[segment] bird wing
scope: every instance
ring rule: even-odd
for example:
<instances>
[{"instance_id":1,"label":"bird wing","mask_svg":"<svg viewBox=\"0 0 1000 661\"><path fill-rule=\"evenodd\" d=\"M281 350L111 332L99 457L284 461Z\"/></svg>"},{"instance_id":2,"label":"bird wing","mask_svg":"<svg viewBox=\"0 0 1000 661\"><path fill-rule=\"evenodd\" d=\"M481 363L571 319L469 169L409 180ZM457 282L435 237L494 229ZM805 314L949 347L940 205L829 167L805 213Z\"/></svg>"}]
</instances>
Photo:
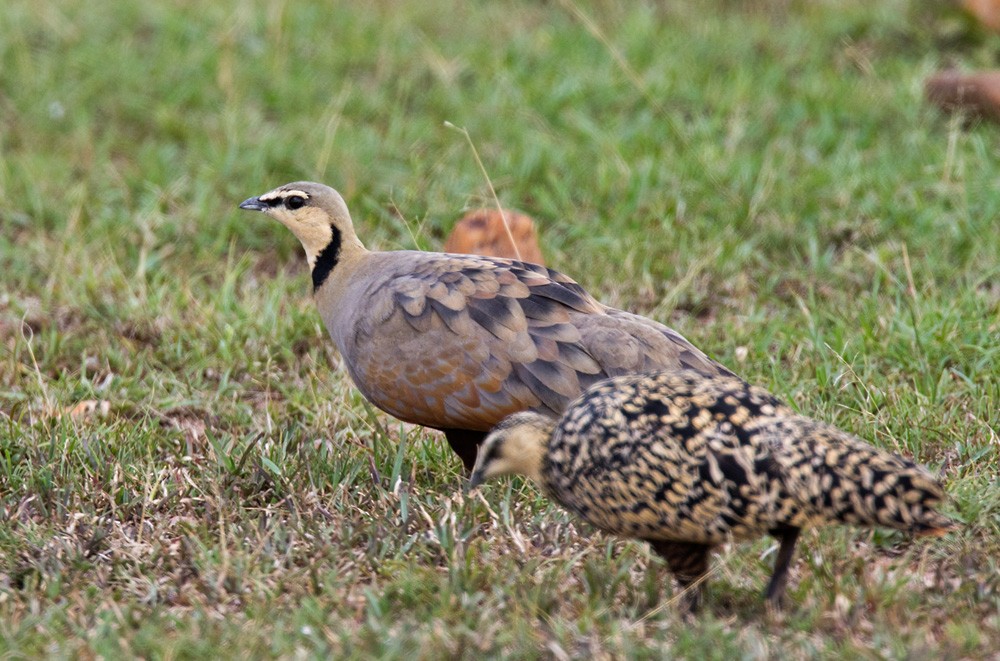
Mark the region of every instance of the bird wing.
<instances>
[{"instance_id":1,"label":"bird wing","mask_svg":"<svg viewBox=\"0 0 1000 661\"><path fill-rule=\"evenodd\" d=\"M946 530L956 523L935 510L947 497L939 480L923 467L906 458L878 448L833 426L801 416L790 416L774 422L766 431L775 449L774 453L791 492L814 521L831 521L862 525L877 525L913 531Z\"/></svg>"},{"instance_id":2,"label":"bird wing","mask_svg":"<svg viewBox=\"0 0 1000 661\"><path fill-rule=\"evenodd\" d=\"M584 344L601 355L598 359L608 368L608 374L612 376L662 370L688 369L712 375L735 376L732 372L706 355L675 330L651 319L639 315L604 306L605 314L580 320L579 325L584 337Z\"/></svg>"},{"instance_id":3,"label":"bird wing","mask_svg":"<svg viewBox=\"0 0 1000 661\"><path fill-rule=\"evenodd\" d=\"M910 460L878 448L831 425L801 416L763 389L741 383L738 379L723 377L698 381L692 389L692 402L699 402L719 422L713 431L720 441L709 445L711 462L702 480L728 484L733 517L741 516L747 521L765 522L772 526L791 525L797 527L832 521L863 525L879 525L920 531L949 529L953 522L933 510L944 498L944 490L934 476ZM736 461L744 449L752 452Z\"/></svg>"},{"instance_id":4,"label":"bird wing","mask_svg":"<svg viewBox=\"0 0 1000 661\"><path fill-rule=\"evenodd\" d=\"M348 353L348 365L359 388L379 407L404 420L433 427L487 430L509 413L529 409L556 415L592 384L607 377L646 369L688 367L713 372L723 370L676 332L653 321L601 305L571 278L543 266L508 259L435 253L392 253L392 274L374 279L364 293L369 311L357 318Z\"/></svg>"}]
</instances>

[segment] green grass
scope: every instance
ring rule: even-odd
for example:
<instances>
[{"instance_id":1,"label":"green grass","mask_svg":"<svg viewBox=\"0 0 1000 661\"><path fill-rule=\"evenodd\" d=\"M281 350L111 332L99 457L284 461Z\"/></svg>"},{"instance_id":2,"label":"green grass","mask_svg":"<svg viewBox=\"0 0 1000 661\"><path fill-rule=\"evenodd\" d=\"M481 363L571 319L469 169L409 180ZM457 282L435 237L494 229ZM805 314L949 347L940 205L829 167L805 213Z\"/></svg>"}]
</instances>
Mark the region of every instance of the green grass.
<instances>
[{"instance_id":1,"label":"green grass","mask_svg":"<svg viewBox=\"0 0 1000 661\"><path fill-rule=\"evenodd\" d=\"M923 104L922 79L939 66L990 67L1000 57L1000 38L972 30L942 4L897 1L624 3L457 2L293 3L242 0L104 3L7 1L0 10L0 657L384 656L388 657L495 656L982 658L1000 651L1000 201L997 127L948 120ZM723 362L805 411L942 471L963 531L935 541L842 528L807 533L799 547L784 615L764 615L761 594L774 556L771 541L737 545L716 558L705 614L693 623L677 617L666 572L643 545L596 535L516 480L464 496L458 462L437 436L370 412L351 385L309 299L309 278L296 240L279 225L236 210L238 201L299 177L325 181L343 191L368 246L436 249L463 209L489 203L488 190L464 137L444 124L467 127L502 201L536 217L551 265L574 276L602 300L667 322ZM109 401L108 415L75 418L58 414L85 400Z\"/></svg>"}]
</instances>

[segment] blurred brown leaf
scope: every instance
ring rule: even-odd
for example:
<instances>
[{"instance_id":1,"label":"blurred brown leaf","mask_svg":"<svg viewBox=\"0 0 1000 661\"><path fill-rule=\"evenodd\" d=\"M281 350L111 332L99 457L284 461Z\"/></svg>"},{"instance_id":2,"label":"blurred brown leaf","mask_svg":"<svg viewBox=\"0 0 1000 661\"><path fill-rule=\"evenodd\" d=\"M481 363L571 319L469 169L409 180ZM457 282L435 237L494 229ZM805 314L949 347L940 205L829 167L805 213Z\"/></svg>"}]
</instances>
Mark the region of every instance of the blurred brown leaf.
<instances>
[{"instance_id":1,"label":"blurred brown leaf","mask_svg":"<svg viewBox=\"0 0 1000 661\"><path fill-rule=\"evenodd\" d=\"M1000 32L1000 0L962 0L961 4L964 10L970 14L984 26L989 29L995 32Z\"/></svg>"},{"instance_id":2,"label":"blurred brown leaf","mask_svg":"<svg viewBox=\"0 0 1000 661\"><path fill-rule=\"evenodd\" d=\"M966 74L956 71L943 71L932 76L925 82L925 93L929 101L948 113L964 112L973 118L984 118L1000 122L1000 71L993 70Z\"/></svg>"},{"instance_id":3,"label":"blurred brown leaf","mask_svg":"<svg viewBox=\"0 0 1000 661\"><path fill-rule=\"evenodd\" d=\"M498 209L479 209L467 213L455 226L445 243L444 252L484 255L511 258L544 265L544 259L538 244L534 223L530 217L511 210L503 210L503 215ZM509 235L504 226L504 216L510 231Z\"/></svg>"},{"instance_id":4,"label":"blurred brown leaf","mask_svg":"<svg viewBox=\"0 0 1000 661\"><path fill-rule=\"evenodd\" d=\"M63 411L64 414L68 414L73 420L80 420L92 417L103 417L107 416L110 410L110 402L107 400L83 400L72 406L66 407Z\"/></svg>"}]
</instances>

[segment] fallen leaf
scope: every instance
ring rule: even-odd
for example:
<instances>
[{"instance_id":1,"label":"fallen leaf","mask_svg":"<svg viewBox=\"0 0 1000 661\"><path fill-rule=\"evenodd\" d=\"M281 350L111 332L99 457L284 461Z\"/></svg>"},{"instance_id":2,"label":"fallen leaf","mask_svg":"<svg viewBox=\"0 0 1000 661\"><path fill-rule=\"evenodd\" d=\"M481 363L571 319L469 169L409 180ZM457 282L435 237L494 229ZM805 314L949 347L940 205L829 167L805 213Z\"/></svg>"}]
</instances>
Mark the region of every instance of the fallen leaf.
<instances>
[{"instance_id":1,"label":"fallen leaf","mask_svg":"<svg viewBox=\"0 0 1000 661\"><path fill-rule=\"evenodd\" d=\"M107 416L110 410L110 402L107 400L83 400L74 405L64 409L63 413L68 415L74 420L80 420L92 417L103 417Z\"/></svg>"}]
</instances>

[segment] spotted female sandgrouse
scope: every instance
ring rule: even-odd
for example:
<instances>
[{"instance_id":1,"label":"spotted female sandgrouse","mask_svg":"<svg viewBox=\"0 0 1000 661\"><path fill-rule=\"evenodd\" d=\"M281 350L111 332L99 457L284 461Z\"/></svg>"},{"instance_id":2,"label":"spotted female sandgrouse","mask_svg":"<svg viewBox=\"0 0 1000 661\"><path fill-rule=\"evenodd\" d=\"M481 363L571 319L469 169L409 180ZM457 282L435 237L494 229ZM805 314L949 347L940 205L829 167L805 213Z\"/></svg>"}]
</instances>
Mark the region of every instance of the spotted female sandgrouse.
<instances>
[{"instance_id":1,"label":"spotted female sandgrouse","mask_svg":"<svg viewBox=\"0 0 1000 661\"><path fill-rule=\"evenodd\" d=\"M882 526L926 534L943 534L956 523L933 509L946 497L941 485L928 471L901 457L879 449L832 426L798 415L763 389L751 386L736 377L681 370L622 376L595 385L567 408L558 420L529 411L506 417L486 438L469 482L473 488L492 476L521 473L534 481L553 499L600 530L648 541L665 560L685 592L686 606L696 610L711 550L723 542L770 534L781 540L774 571L766 595L775 607L781 600L795 543L801 528L829 523Z\"/></svg>"},{"instance_id":2,"label":"spotted female sandgrouse","mask_svg":"<svg viewBox=\"0 0 1000 661\"><path fill-rule=\"evenodd\" d=\"M286 225L302 243L312 274L314 297L326 326L359 390L377 407L402 420L444 431L452 448L470 471L485 433L507 415L527 409L555 416L591 384L610 376L660 368L693 368L708 373L730 373L672 329L646 318L602 305L569 277L540 265L503 258L414 251L368 251L357 237L345 202L335 190L319 183L296 182L243 201L239 208L260 211Z\"/></svg>"}]
</instances>

